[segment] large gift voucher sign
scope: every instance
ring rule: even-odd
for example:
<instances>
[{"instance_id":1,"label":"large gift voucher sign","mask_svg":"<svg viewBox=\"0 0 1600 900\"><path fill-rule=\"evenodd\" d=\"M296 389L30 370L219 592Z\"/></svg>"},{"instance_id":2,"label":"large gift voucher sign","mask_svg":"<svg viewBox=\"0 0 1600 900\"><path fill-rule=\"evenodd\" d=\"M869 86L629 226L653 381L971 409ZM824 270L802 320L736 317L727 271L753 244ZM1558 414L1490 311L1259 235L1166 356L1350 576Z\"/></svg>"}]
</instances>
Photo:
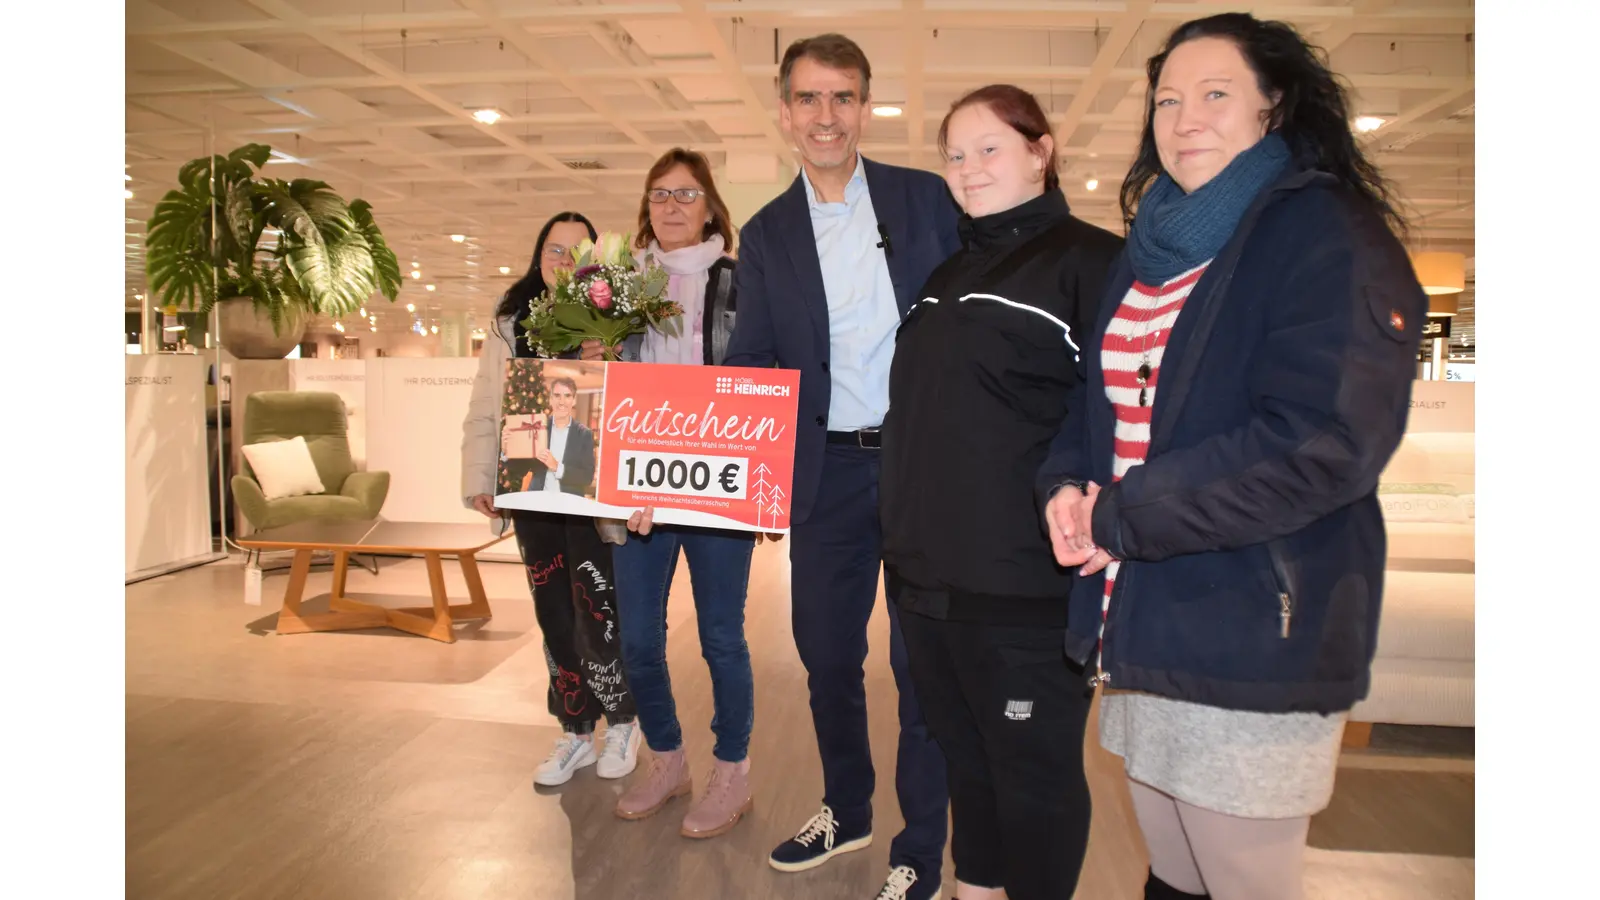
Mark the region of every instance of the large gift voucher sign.
<instances>
[{"instance_id":1,"label":"large gift voucher sign","mask_svg":"<svg viewBox=\"0 0 1600 900\"><path fill-rule=\"evenodd\" d=\"M647 506L655 508L655 522L777 533L788 529L800 373L787 370L519 359L509 361L502 412L501 459L496 507L620 518Z\"/></svg>"}]
</instances>

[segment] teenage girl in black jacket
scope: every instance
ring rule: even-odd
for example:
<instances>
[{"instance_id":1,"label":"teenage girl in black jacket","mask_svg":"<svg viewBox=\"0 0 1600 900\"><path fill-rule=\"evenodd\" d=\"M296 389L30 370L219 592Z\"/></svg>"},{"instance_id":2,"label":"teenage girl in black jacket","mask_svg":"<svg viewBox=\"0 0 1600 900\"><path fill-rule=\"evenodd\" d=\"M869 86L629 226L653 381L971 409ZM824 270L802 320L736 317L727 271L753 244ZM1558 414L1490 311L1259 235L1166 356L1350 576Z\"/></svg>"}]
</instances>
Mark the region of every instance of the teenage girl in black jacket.
<instances>
[{"instance_id":1,"label":"teenage girl in black jacket","mask_svg":"<svg viewBox=\"0 0 1600 900\"><path fill-rule=\"evenodd\" d=\"M960 900L1005 896L1017 900L1072 897L1087 845L1091 803L1080 756L1091 695L1082 669L1064 658L1068 597L1075 577L1056 563L1034 510L1033 478L1061 427L1079 413L1065 399L1083 379L1081 353L1121 239L1072 217L1059 186L1049 122L1034 97L1013 85L992 85L958 100L939 130L948 183L964 210L963 248L934 272L899 332L890 381L890 407L884 423L880 506L888 576L901 582L901 621L917 698L946 758L953 819L952 846Z\"/></svg>"}]
</instances>

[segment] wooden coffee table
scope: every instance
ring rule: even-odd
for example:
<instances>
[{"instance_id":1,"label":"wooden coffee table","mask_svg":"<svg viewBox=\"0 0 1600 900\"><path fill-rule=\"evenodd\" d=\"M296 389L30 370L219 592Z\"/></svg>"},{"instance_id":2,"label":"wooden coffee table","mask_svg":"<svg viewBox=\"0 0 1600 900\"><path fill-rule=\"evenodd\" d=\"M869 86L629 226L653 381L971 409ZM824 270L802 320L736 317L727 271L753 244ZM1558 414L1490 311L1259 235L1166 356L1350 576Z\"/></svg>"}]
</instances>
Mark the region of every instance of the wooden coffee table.
<instances>
[{"instance_id":1,"label":"wooden coffee table","mask_svg":"<svg viewBox=\"0 0 1600 900\"><path fill-rule=\"evenodd\" d=\"M449 643L456 640L451 626L457 621L488 619L492 616L474 555L506 538L492 536L486 525L412 523L377 520L324 520L302 522L257 532L236 542L242 547L255 550L295 552L276 630L280 635L387 627ZM393 609L350 599L345 594L349 558L352 553L421 554L426 561L433 606ZM335 559L329 614L302 614L301 604L314 551L331 551ZM448 555L458 557L472 602L450 606L445 589L441 557Z\"/></svg>"}]
</instances>

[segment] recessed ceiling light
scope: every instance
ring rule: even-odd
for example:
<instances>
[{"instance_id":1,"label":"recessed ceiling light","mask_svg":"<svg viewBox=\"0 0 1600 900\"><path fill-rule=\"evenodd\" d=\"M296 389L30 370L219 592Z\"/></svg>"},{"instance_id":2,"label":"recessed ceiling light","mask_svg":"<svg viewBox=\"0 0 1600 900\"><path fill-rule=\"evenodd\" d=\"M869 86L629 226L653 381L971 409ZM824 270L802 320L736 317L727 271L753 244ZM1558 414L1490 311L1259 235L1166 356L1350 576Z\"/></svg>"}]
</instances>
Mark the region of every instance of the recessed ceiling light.
<instances>
[{"instance_id":1,"label":"recessed ceiling light","mask_svg":"<svg viewBox=\"0 0 1600 900\"><path fill-rule=\"evenodd\" d=\"M125 173L125 181L131 181L132 179L131 174Z\"/></svg>"},{"instance_id":2,"label":"recessed ceiling light","mask_svg":"<svg viewBox=\"0 0 1600 900\"><path fill-rule=\"evenodd\" d=\"M453 242L460 243L464 242L467 237L463 234L451 234L450 238Z\"/></svg>"},{"instance_id":3,"label":"recessed ceiling light","mask_svg":"<svg viewBox=\"0 0 1600 900\"><path fill-rule=\"evenodd\" d=\"M472 115L475 120L486 125L493 125L506 116L497 109L491 108L482 108L474 111Z\"/></svg>"},{"instance_id":4,"label":"recessed ceiling light","mask_svg":"<svg viewBox=\"0 0 1600 900\"><path fill-rule=\"evenodd\" d=\"M511 268L508 266L502 266L498 268L501 275L509 275L511 272Z\"/></svg>"},{"instance_id":5,"label":"recessed ceiling light","mask_svg":"<svg viewBox=\"0 0 1600 900\"><path fill-rule=\"evenodd\" d=\"M414 269L420 268L420 263L415 260L411 262L411 267Z\"/></svg>"},{"instance_id":6,"label":"recessed ceiling light","mask_svg":"<svg viewBox=\"0 0 1600 900\"><path fill-rule=\"evenodd\" d=\"M426 285L426 290L432 292L436 290L436 286L433 284Z\"/></svg>"},{"instance_id":7,"label":"recessed ceiling light","mask_svg":"<svg viewBox=\"0 0 1600 900\"><path fill-rule=\"evenodd\" d=\"M334 322L334 328L337 332L341 333L345 333L345 327L342 322Z\"/></svg>"},{"instance_id":8,"label":"recessed ceiling light","mask_svg":"<svg viewBox=\"0 0 1600 900\"><path fill-rule=\"evenodd\" d=\"M1362 133L1371 132L1383 126L1387 120L1382 117L1366 115L1368 116L1359 116L1355 119L1354 126L1357 131Z\"/></svg>"},{"instance_id":9,"label":"recessed ceiling light","mask_svg":"<svg viewBox=\"0 0 1600 900\"><path fill-rule=\"evenodd\" d=\"M134 198L134 193L130 190L125 190L125 199L130 200Z\"/></svg>"},{"instance_id":10,"label":"recessed ceiling light","mask_svg":"<svg viewBox=\"0 0 1600 900\"><path fill-rule=\"evenodd\" d=\"M437 334L440 328L436 325L431 326L431 333Z\"/></svg>"},{"instance_id":11,"label":"recessed ceiling light","mask_svg":"<svg viewBox=\"0 0 1600 900\"><path fill-rule=\"evenodd\" d=\"M375 332L377 331L377 328L375 324L370 327L370 331Z\"/></svg>"},{"instance_id":12,"label":"recessed ceiling light","mask_svg":"<svg viewBox=\"0 0 1600 900\"><path fill-rule=\"evenodd\" d=\"M415 304L409 302L406 306L407 311L414 313L415 311Z\"/></svg>"},{"instance_id":13,"label":"recessed ceiling light","mask_svg":"<svg viewBox=\"0 0 1600 900\"><path fill-rule=\"evenodd\" d=\"M1090 178L1085 183L1085 188L1090 192L1097 190L1099 183L1098 179Z\"/></svg>"},{"instance_id":14,"label":"recessed ceiling light","mask_svg":"<svg viewBox=\"0 0 1600 900\"><path fill-rule=\"evenodd\" d=\"M368 316L366 308L363 305L359 310L359 315L364 318Z\"/></svg>"},{"instance_id":15,"label":"recessed ceiling light","mask_svg":"<svg viewBox=\"0 0 1600 900\"><path fill-rule=\"evenodd\" d=\"M421 279L421 274L419 270L413 270L410 274L413 279Z\"/></svg>"},{"instance_id":16,"label":"recessed ceiling light","mask_svg":"<svg viewBox=\"0 0 1600 900\"><path fill-rule=\"evenodd\" d=\"M904 112L899 106L882 105L872 107L872 112L874 116L886 118L893 118L901 116Z\"/></svg>"}]
</instances>

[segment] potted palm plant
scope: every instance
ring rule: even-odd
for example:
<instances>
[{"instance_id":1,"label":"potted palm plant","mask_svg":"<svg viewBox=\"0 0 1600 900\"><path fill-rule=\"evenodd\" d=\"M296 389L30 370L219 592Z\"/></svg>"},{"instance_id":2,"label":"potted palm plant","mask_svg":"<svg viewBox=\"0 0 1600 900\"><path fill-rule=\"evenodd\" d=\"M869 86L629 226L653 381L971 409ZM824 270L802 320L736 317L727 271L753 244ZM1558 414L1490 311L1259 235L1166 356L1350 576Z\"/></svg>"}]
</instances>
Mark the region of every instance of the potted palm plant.
<instances>
[{"instance_id":1,"label":"potted palm plant","mask_svg":"<svg viewBox=\"0 0 1600 900\"><path fill-rule=\"evenodd\" d=\"M395 301L402 282L400 267L373 218L371 205L360 199L347 203L324 182L308 179L284 180L257 177L272 151L266 144L247 144L226 155L193 159L179 170L179 188L169 191L157 204L147 226L146 267L151 292L162 306L195 309L204 314L217 307L222 344L239 358L282 358L301 338L310 315L343 316L365 305L375 292Z\"/></svg>"}]
</instances>

